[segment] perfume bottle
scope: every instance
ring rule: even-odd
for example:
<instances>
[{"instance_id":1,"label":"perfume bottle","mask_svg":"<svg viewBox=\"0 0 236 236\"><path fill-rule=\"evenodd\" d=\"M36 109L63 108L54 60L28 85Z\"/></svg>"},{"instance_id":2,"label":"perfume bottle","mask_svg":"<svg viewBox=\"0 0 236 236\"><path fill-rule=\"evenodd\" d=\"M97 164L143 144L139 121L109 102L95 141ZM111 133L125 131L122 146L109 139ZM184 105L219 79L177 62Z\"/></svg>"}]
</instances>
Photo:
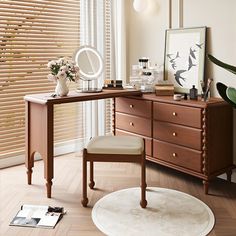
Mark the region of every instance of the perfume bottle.
<instances>
[{"instance_id":1,"label":"perfume bottle","mask_svg":"<svg viewBox=\"0 0 236 236\"><path fill-rule=\"evenodd\" d=\"M197 100L198 98L198 91L195 87L195 86L194 84L190 90L190 99L193 100Z\"/></svg>"}]
</instances>

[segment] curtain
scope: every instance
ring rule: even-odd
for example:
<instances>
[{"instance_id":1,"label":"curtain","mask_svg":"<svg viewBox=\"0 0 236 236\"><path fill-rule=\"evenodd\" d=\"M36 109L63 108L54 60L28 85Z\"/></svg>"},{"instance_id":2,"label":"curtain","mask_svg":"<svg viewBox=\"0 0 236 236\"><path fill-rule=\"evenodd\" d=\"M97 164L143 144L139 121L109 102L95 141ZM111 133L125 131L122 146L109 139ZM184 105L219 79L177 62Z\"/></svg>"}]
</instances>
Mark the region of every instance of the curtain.
<instances>
[{"instance_id":1,"label":"curtain","mask_svg":"<svg viewBox=\"0 0 236 236\"><path fill-rule=\"evenodd\" d=\"M92 82L94 87L98 86L103 87L104 79L108 79L115 78L114 72L115 70L115 66L113 62L115 59L114 55L114 51L112 47L112 42L113 38L112 31L113 31L112 24L113 20L112 19L112 0L81 0L80 5L81 10L80 19L80 45L88 45L93 47L97 49L102 56L104 64L104 71L102 75L96 80ZM96 101L91 101L85 102L84 106L85 136L86 143L91 137L99 135L111 134L112 130L112 109L112 102L111 98L106 100Z\"/></svg>"},{"instance_id":2,"label":"curtain","mask_svg":"<svg viewBox=\"0 0 236 236\"><path fill-rule=\"evenodd\" d=\"M113 12L112 16L113 20L113 26L112 26L114 34L113 47L114 52L115 60L113 60L115 64L116 71L115 75L116 79L121 80L122 80L125 84L127 80L126 69L126 19L125 4L125 0L114 0L113 3Z\"/></svg>"}]
</instances>

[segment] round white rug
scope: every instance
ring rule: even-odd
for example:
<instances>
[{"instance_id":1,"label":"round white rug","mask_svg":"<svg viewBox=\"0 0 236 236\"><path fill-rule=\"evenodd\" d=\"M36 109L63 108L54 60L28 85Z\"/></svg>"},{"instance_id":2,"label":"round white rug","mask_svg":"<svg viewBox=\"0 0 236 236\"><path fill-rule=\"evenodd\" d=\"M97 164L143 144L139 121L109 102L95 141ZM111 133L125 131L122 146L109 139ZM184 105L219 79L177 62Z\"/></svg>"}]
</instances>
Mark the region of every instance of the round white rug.
<instances>
[{"instance_id":1,"label":"round white rug","mask_svg":"<svg viewBox=\"0 0 236 236\"><path fill-rule=\"evenodd\" d=\"M147 187L146 196L148 204L146 209L142 209L139 204L140 200L140 188L131 188L118 191L108 194L97 202L93 208L92 213L92 219L96 226L105 234L111 236L137 235L160 236L205 236L210 232L214 225L215 220L212 211L206 204L194 197L185 193L169 189L153 187Z\"/></svg>"}]
</instances>

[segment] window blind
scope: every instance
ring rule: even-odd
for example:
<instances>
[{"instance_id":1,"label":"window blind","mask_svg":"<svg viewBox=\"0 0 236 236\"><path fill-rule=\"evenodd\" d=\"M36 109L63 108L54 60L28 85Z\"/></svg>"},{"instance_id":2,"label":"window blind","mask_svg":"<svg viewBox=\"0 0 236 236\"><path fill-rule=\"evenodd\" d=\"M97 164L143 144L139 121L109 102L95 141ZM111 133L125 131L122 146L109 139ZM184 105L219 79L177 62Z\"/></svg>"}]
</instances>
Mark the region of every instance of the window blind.
<instances>
[{"instance_id":1,"label":"window blind","mask_svg":"<svg viewBox=\"0 0 236 236\"><path fill-rule=\"evenodd\" d=\"M80 3L81 0L56 0L52 1L46 0L5 0L0 2L0 51L1 49L0 59L0 160L6 160L24 154L25 136L25 106L23 98L25 94L48 92L53 93L56 85L47 79L48 70L47 65L48 61L57 59L66 56L71 56L76 49L80 46L81 29L80 16L81 12ZM69 142L75 140L83 140L86 128L84 124L83 117L84 110L81 103L73 103L71 104L56 105L54 111L54 140L56 145ZM99 0L104 6L104 30L98 37L105 37L104 48L105 73L104 74L105 78L110 78L111 58L111 40L109 35L111 27L111 0ZM105 133L111 133L111 99L105 102ZM77 84L71 83L70 90L74 89Z\"/></svg>"},{"instance_id":2,"label":"window blind","mask_svg":"<svg viewBox=\"0 0 236 236\"><path fill-rule=\"evenodd\" d=\"M0 122L0 159L17 156L24 153L25 137L25 106L23 98L25 94L48 92L54 92L55 84L47 79L48 70L47 65L48 61L57 59L66 56L72 56L73 52L79 47L79 23L80 7L79 0L56 0L52 1L42 0L5 0L0 2L0 51ZM77 103L75 103L55 106L55 128L54 139L56 143L63 142L83 137L82 107ZM70 90L76 85L70 83Z\"/></svg>"}]
</instances>

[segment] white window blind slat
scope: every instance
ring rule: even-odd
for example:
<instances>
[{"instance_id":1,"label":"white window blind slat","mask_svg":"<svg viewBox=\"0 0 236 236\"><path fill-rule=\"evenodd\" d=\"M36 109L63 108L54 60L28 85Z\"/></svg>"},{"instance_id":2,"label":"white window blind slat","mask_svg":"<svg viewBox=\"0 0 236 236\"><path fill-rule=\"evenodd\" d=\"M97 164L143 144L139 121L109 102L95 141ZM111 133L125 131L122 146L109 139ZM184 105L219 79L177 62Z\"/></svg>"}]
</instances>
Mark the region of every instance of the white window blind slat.
<instances>
[{"instance_id":1,"label":"white window blind slat","mask_svg":"<svg viewBox=\"0 0 236 236\"><path fill-rule=\"evenodd\" d=\"M75 8L73 7L78 7L78 0L73 1L69 0L70 1L63 0L59 1L59 0L54 1L48 0L39 1L25 0L20 0L22 1L16 0L13 0L9 1L3 1L3 4L7 5L11 4L13 6L21 4L24 6L30 5L34 7L41 6L47 6L51 8L56 8L60 7L64 8L65 7L70 7L68 6Z\"/></svg>"},{"instance_id":2,"label":"white window blind slat","mask_svg":"<svg viewBox=\"0 0 236 236\"><path fill-rule=\"evenodd\" d=\"M0 21L0 106L1 110L0 115L0 158L8 158L22 154L24 154L25 136L25 104L23 98L26 94L49 92L53 93L56 85L47 79L48 70L47 65L48 61L56 59L63 56L72 56L73 52L79 47L79 23L80 7L79 0L68 0L42 1L34 0L26 1L6 0L0 2L0 10L1 12ZM80 106L77 102L72 104L60 105L55 105L55 127L54 140L56 144L65 141L83 137L83 124ZM76 85L70 84L70 89L74 89Z\"/></svg>"},{"instance_id":3,"label":"white window blind slat","mask_svg":"<svg viewBox=\"0 0 236 236\"><path fill-rule=\"evenodd\" d=\"M82 12L80 5L81 0L5 0L0 2L0 69L0 159L9 158L24 154L25 136L25 104L23 98L26 94L49 92L54 92L56 84L47 80L48 71L47 66L48 61L56 59L60 57L71 56L80 45L81 37L86 31L80 21ZM85 130L89 127L84 127L84 114L82 102L69 104L55 105L54 114L54 140L56 145L65 142L73 140L83 140L85 134ZM98 30L97 37L101 37L100 41L104 41L104 49L103 53L104 61L104 78L108 79L111 78L111 27L111 0L87 0L91 2L90 6L102 5L102 11L92 13L98 15L103 21L102 30ZM111 133L111 120L112 114L111 109L112 99L105 100L105 127L106 133ZM76 84L70 83L70 90L75 89Z\"/></svg>"}]
</instances>

